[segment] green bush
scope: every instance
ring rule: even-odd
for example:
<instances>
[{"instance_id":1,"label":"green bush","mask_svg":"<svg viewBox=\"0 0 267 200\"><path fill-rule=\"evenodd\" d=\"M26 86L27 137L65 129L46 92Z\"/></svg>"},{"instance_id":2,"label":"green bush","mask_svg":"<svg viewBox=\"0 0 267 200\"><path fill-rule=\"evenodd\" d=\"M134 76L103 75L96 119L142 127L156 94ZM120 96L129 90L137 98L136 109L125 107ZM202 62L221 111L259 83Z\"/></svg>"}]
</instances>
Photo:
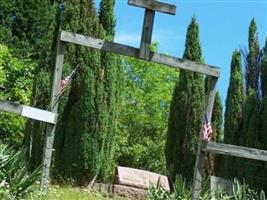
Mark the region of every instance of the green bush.
<instances>
[{"instance_id":1,"label":"green bush","mask_svg":"<svg viewBox=\"0 0 267 200\"><path fill-rule=\"evenodd\" d=\"M23 149L16 151L13 148L6 145L0 145L0 199L21 199L27 194L35 190L35 184L40 174L40 168L35 169L33 172L28 172L28 169L25 157L25 150Z\"/></svg>"},{"instance_id":2,"label":"green bush","mask_svg":"<svg viewBox=\"0 0 267 200\"><path fill-rule=\"evenodd\" d=\"M24 104L29 104L31 95L33 75L33 71L36 65L28 59L19 59L13 56L11 50L5 46L0 44L0 100L7 100ZM25 123L25 119L21 117L18 117L12 114L0 111L0 139L3 141L13 145L17 145L21 143L23 136L24 129Z\"/></svg>"}]
</instances>

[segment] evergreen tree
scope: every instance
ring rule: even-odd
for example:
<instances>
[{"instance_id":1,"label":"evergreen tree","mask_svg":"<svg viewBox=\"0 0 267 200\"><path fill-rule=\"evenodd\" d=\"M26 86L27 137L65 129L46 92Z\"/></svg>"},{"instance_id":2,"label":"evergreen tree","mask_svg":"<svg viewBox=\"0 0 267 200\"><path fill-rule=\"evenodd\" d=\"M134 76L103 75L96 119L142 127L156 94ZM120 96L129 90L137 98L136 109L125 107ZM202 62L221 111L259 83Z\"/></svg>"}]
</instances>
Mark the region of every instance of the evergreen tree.
<instances>
[{"instance_id":1,"label":"evergreen tree","mask_svg":"<svg viewBox=\"0 0 267 200\"><path fill-rule=\"evenodd\" d=\"M96 175L101 179L108 176L111 170L112 164L113 151L114 137L114 132L109 135L116 123L117 112L116 91L116 68L117 60L115 56L111 54L102 54L98 51L81 46L77 46L69 45L66 50L66 61L70 66L74 66L79 63L81 66L80 70L71 86L67 102L64 108L63 114L60 120L56 135L55 146L56 150L55 163L57 171L66 177L71 177L80 184L85 184ZM89 0L78 3L74 0L66 3L66 10L63 20L63 25L64 29L98 38L103 38L107 35L108 38L113 39L114 35L114 19L109 21L110 25L106 19L101 26L99 22L93 1ZM114 2L106 1L101 3L100 20L107 18L106 14L111 14L113 11ZM113 14L108 16L113 17Z\"/></svg>"},{"instance_id":2,"label":"evergreen tree","mask_svg":"<svg viewBox=\"0 0 267 200\"><path fill-rule=\"evenodd\" d=\"M53 70L55 57L54 54L57 35L56 28L56 15L57 5L48 0L42 1L22 1L18 2L18 7L21 11L16 14L15 27L13 31L18 42L17 48L20 50L16 51L21 55L30 53L39 66L35 70L35 76L32 91L33 89L33 94L31 102L32 106L46 110L48 107L50 99L51 77ZM41 162L43 150L43 141L45 133L45 123L33 120L29 120L26 126L24 142L27 149L27 154L32 168L39 166Z\"/></svg>"},{"instance_id":3,"label":"evergreen tree","mask_svg":"<svg viewBox=\"0 0 267 200\"><path fill-rule=\"evenodd\" d=\"M249 51L247 56L246 54L246 91L248 95L249 88L251 88L257 90L258 77L259 71L259 66L260 52L260 48L258 40L257 30L257 26L254 18L253 18L250 23L249 30L249 35L248 39Z\"/></svg>"},{"instance_id":4,"label":"evergreen tree","mask_svg":"<svg viewBox=\"0 0 267 200\"><path fill-rule=\"evenodd\" d=\"M51 68L54 64L53 49L53 41L55 37L55 6L53 1L45 0L43 1L39 0L35 1L31 0L27 0L16 1L13 0L1 2L0 8L1 12L0 17L0 42L12 47L16 56L24 58L31 58L37 65L34 71L33 93L31 103L31 105L45 109L47 109L49 98L50 78ZM39 122L28 121L24 140L25 144L28 148L28 154L31 158L32 164L35 165L36 159L41 161L41 147L40 138L44 125Z\"/></svg>"},{"instance_id":5,"label":"evergreen tree","mask_svg":"<svg viewBox=\"0 0 267 200\"><path fill-rule=\"evenodd\" d=\"M230 80L227 95L225 112L224 135L224 143L238 145L240 144L239 141L241 139L242 127L242 108L244 100L243 83L242 71L241 60L241 53L238 51L234 51L232 56ZM224 176L231 178L236 175L236 167L233 167L236 159L229 157L225 157L224 164Z\"/></svg>"},{"instance_id":6,"label":"evergreen tree","mask_svg":"<svg viewBox=\"0 0 267 200\"><path fill-rule=\"evenodd\" d=\"M262 86L261 84L262 88L262 93L263 97L267 97L267 39L266 37L265 44L265 45L263 49L263 53L261 65L261 72Z\"/></svg>"},{"instance_id":7,"label":"evergreen tree","mask_svg":"<svg viewBox=\"0 0 267 200\"><path fill-rule=\"evenodd\" d=\"M218 143L222 141L222 135L223 111L221 100L221 98L218 91L217 90L215 97L212 115L211 121L212 131L212 141L216 142ZM221 159L222 159L221 155L217 154L206 153L208 159L207 159L205 164L206 174L209 175L214 175L215 173L218 174L218 173L221 169L220 170L221 163ZM208 78L206 78L205 81L205 90L207 94L207 82Z\"/></svg>"},{"instance_id":8,"label":"evergreen tree","mask_svg":"<svg viewBox=\"0 0 267 200\"><path fill-rule=\"evenodd\" d=\"M204 81L203 76L196 73L180 70L180 76L174 91L170 111L168 128L165 152L168 175L171 180L175 180L175 175L182 174L187 180L191 180L193 175L193 171L197 149L199 132L200 134L201 121L204 109ZM183 58L201 63L201 48L199 38L199 28L195 17L193 17L187 31L187 34Z\"/></svg>"},{"instance_id":9,"label":"evergreen tree","mask_svg":"<svg viewBox=\"0 0 267 200\"><path fill-rule=\"evenodd\" d=\"M259 140L260 134L260 117L261 99L258 94L258 91L261 90L258 85L261 69L260 63L261 57L261 53L258 40L257 33L257 28L256 23L254 19L252 19L249 27L248 40L249 51L247 55L245 55L246 59L246 92L247 94L245 99L243 115L243 132L242 137L240 140L240 145L255 148L260 148L262 145L262 141ZM260 163L257 161L252 160L248 161L249 160L244 160L239 164L246 167L241 168L245 171L239 175L241 177L245 176L246 182L252 184L255 186L259 185L258 180L254 179L255 175L258 170L257 167Z\"/></svg>"},{"instance_id":10,"label":"evergreen tree","mask_svg":"<svg viewBox=\"0 0 267 200\"><path fill-rule=\"evenodd\" d=\"M267 150L267 39L266 37L265 44L265 45L263 49L263 55L261 65L261 79L262 99L260 113L260 132L259 141L261 141L260 146L261 149ZM260 170L259 168L260 172L259 176L263 178L263 180L261 183L263 189L264 187L265 191L267 187L267 182L266 169L267 165L266 162L259 164Z\"/></svg>"},{"instance_id":11,"label":"evergreen tree","mask_svg":"<svg viewBox=\"0 0 267 200\"><path fill-rule=\"evenodd\" d=\"M99 176L105 179L112 178L112 174L115 172L114 168L115 164L114 162L115 142L115 138L117 130L117 123L118 111L120 106L121 92L122 90L123 72L122 66L120 62L119 56L111 53L101 53L101 64L104 69L104 90L105 94L104 101L105 114L104 119L105 125L104 123L105 128L100 135L104 135L102 143L102 147L104 152L104 158L102 159L106 161L102 166ZM102 0L100 5L99 20L105 31L105 39L110 41L114 41L115 29L115 21L114 10L115 0Z\"/></svg>"}]
</instances>

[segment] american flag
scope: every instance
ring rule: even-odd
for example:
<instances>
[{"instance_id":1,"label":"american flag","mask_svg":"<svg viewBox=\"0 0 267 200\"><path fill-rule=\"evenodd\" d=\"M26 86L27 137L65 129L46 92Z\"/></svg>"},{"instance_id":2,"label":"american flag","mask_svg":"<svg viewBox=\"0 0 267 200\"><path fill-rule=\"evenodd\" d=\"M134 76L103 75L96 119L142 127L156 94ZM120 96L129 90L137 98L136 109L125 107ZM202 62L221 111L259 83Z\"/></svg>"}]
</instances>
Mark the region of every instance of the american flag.
<instances>
[{"instance_id":1,"label":"american flag","mask_svg":"<svg viewBox=\"0 0 267 200\"><path fill-rule=\"evenodd\" d=\"M73 78L76 72L80 65L78 64L75 68L71 73L71 74L66 77L65 79L61 80L60 85L60 95L64 92L66 88L69 84Z\"/></svg>"},{"instance_id":2,"label":"american flag","mask_svg":"<svg viewBox=\"0 0 267 200\"><path fill-rule=\"evenodd\" d=\"M205 115L205 122L203 128L203 140L207 142L211 142L210 141L212 137L212 128L210 122L209 123L206 113Z\"/></svg>"},{"instance_id":3,"label":"american flag","mask_svg":"<svg viewBox=\"0 0 267 200\"><path fill-rule=\"evenodd\" d=\"M61 80L60 85L60 92L63 92L67 86L70 80L71 80L71 76L70 75L65 78L66 79Z\"/></svg>"}]
</instances>

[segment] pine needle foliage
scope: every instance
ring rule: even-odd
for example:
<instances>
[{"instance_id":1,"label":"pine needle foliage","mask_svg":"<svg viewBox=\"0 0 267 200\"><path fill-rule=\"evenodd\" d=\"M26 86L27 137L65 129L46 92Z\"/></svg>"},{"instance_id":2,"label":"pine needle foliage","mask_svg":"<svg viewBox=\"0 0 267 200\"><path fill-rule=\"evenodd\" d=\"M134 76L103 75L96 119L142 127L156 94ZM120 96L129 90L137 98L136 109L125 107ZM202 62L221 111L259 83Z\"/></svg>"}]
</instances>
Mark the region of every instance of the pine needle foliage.
<instances>
[{"instance_id":1,"label":"pine needle foliage","mask_svg":"<svg viewBox=\"0 0 267 200\"><path fill-rule=\"evenodd\" d=\"M204 79L202 75L195 73L181 70L179 80L174 90L170 111L169 118L167 137L165 152L168 175L171 180L174 180L176 174L183 174L187 180L191 180L193 176L193 169L195 161L198 141L198 136L200 132L201 122L204 109L204 99L205 95L204 86ZM199 36L199 27L195 17L193 17L189 26L188 27L184 53L183 58L197 62L201 62L202 57Z\"/></svg>"}]
</instances>

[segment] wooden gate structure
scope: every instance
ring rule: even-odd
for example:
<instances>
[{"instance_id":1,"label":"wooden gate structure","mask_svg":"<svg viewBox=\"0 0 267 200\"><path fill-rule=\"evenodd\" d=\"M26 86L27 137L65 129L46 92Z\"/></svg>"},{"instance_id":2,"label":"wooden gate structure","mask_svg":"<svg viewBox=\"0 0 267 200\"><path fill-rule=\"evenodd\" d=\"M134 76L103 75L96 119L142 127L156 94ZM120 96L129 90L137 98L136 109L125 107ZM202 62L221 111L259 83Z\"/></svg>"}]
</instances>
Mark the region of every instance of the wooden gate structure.
<instances>
[{"instance_id":1,"label":"wooden gate structure","mask_svg":"<svg viewBox=\"0 0 267 200\"><path fill-rule=\"evenodd\" d=\"M215 87L220 74L220 68L209 65L198 63L183 59L153 52L150 50L155 12L160 12L168 14L175 15L177 6L153 0L128 0L129 5L145 8L145 12L143 26L140 48L136 48L121 44L66 31L63 30L59 33L57 45L55 66L54 70L50 104L55 104L54 105L50 112L31 107L0 100L0 110L10 112L47 123L46 133L44 142L42 164L42 173L40 185L40 188L45 194L50 181L50 170L53 146L54 137L57 119L58 103L57 98L60 91L60 84L62 76L62 72L64 59L64 48L67 43L70 43L85 46L91 48L98 49L102 51L114 53L160 64L203 74L210 77L210 80L205 109L203 116L203 123L204 121L205 113L210 122L212 113L214 100L216 91ZM192 194L192 199L199 199L203 175L204 165L204 152L210 152L247 158L267 161L267 151L235 146L234 145L220 144L211 142L206 144L202 139L202 129L199 135L199 142L194 174L194 178Z\"/></svg>"}]
</instances>

